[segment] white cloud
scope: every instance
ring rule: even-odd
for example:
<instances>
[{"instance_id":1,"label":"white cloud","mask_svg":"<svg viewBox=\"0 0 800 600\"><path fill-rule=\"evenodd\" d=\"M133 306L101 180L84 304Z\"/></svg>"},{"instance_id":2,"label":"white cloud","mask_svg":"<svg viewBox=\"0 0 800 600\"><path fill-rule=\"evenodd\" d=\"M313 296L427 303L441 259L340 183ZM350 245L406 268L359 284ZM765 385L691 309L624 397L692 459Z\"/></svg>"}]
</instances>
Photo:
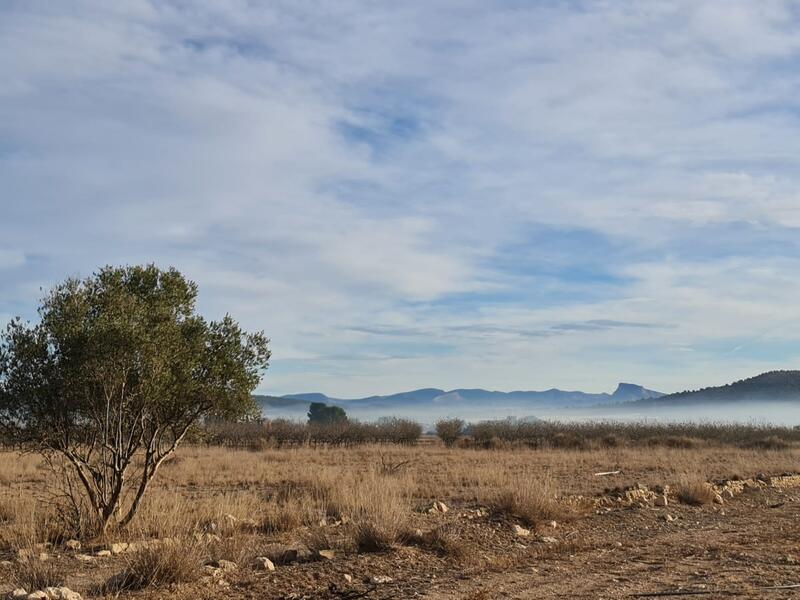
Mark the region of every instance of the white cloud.
<instances>
[{"instance_id":1,"label":"white cloud","mask_svg":"<svg viewBox=\"0 0 800 600\"><path fill-rule=\"evenodd\" d=\"M276 367L264 388L288 392L312 387L345 396L426 385L608 388L618 377L673 389L772 363L787 364L795 357L780 344L797 338L791 299L798 267L790 229L799 226L797 158L800 154L796 63L800 49L796 13L791 3L711 2L583 3L579 6L469 2L375 4L348 2L313 7L293 2L258 4L235 0L193 7L178 2L85 2L67 4L11 3L0 17L0 177L4 183L0 225L1 313L32 315L39 287L107 263L155 261L178 266L200 283L202 307L215 315L228 311L272 336ZM663 324L660 328L610 328L537 337L513 332L546 330L554 325L602 319ZM719 348L733 337L756 339L771 350L756 357L744 347L732 357ZM404 341L353 329L369 326L421 330ZM551 238L530 255L522 251L546 231L559 240L558 251L540 258Z\"/></svg>"}]
</instances>

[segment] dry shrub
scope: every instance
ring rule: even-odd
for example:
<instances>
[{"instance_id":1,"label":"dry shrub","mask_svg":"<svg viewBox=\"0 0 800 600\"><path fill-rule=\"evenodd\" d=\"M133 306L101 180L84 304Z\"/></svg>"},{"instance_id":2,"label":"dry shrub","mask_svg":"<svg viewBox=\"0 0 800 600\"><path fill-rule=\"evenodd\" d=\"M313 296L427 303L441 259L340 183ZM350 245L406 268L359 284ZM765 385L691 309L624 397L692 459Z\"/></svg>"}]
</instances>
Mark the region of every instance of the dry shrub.
<instances>
[{"instance_id":1,"label":"dry shrub","mask_svg":"<svg viewBox=\"0 0 800 600\"><path fill-rule=\"evenodd\" d=\"M14 582L16 586L29 590L42 590L47 587L57 587L63 585L66 578L63 569L55 563L51 561L43 561L36 558L27 558L13 562L11 568L11 578Z\"/></svg>"},{"instance_id":2,"label":"dry shrub","mask_svg":"<svg viewBox=\"0 0 800 600\"><path fill-rule=\"evenodd\" d=\"M716 493L709 483L699 480L684 480L677 486L676 495L680 502L690 505L697 506L713 503Z\"/></svg>"},{"instance_id":3,"label":"dry shrub","mask_svg":"<svg viewBox=\"0 0 800 600\"><path fill-rule=\"evenodd\" d=\"M442 556L453 558L458 560L462 559L467 555L468 547L466 543L457 535L457 533L451 525L442 525L431 530L424 532L418 532L410 533L406 535L406 543L420 547Z\"/></svg>"},{"instance_id":4,"label":"dry shrub","mask_svg":"<svg viewBox=\"0 0 800 600\"><path fill-rule=\"evenodd\" d=\"M357 549L362 552L386 551L392 548L394 544L402 540L404 532L408 531L408 523L410 516L410 493L413 488L408 477L387 477L371 471L361 474L354 474L340 481L336 487L330 490L330 507L349 521L353 541Z\"/></svg>"},{"instance_id":5,"label":"dry shrub","mask_svg":"<svg viewBox=\"0 0 800 600\"><path fill-rule=\"evenodd\" d=\"M205 548L203 544L194 541L183 540L174 542L156 544L137 549L125 556L126 564L124 570L110 579L105 586L105 593L142 589L194 581L200 577Z\"/></svg>"},{"instance_id":6,"label":"dry shrub","mask_svg":"<svg viewBox=\"0 0 800 600\"><path fill-rule=\"evenodd\" d=\"M510 518L517 518L532 527L544 521L553 520L564 520L571 516L571 508L558 500L554 484L549 477L536 478L526 477L520 477L507 480L501 485L497 486L494 491L490 491L486 503L494 513Z\"/></svg>"},{"instance_id":7,"label":"dry shrub","mask_svg":"<svg viewBox=\"0 0 800 600\"><path fill-rule=\"evenodd\" d=\"M791 448L791 444L777 436L769 436L751 443L750 447L755 449L764 450L784 451Z\"/></svg>"}]
</instances>

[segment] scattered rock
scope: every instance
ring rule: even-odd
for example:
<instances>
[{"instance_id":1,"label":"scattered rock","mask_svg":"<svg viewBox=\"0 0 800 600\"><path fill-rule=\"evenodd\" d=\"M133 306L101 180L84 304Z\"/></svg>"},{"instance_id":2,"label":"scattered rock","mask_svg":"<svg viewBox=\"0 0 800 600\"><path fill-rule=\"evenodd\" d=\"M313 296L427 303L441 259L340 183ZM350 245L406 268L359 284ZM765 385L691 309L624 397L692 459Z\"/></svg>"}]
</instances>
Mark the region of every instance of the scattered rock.
<instances>
[{"instance_id":1,"label":"scattered rock","mask_svg":"<svg viewBox=\"0 0 800 600\"><path fill-rule=\"evenodd\" d=\"M75 557L78 560L84 562L92 562L95 558L91 556L86 554L76 554Z\"/></svg>"},{"instance_id":2,"label":"scattered rock","mask_svg":"<svg viewBox=\"0 0 800 600\"><path fill-rule=\"evenodd\" d=\"M518 536L522 537L526 537L530 535L530 530L522 527L518 524L514 524L512 528L513 532Z\"/></svg>"},{"instance_id":3,"label":"scattered rock","mask_svg":"<svg viewBox=\"0 0 800 600\"><path fill-rule=\"evenodd\" d=\"M48 600L81 600L81 595L66 587L47 587L44 591Z\"/></svg>"},{"instance_id":4,"label":"scattered rock","mask_svg":"<svg viewBox=\"0 0 800 600\"><path fill-rule=\"evenodd\" d=\"M734 498L734 494L732 490L730 489L724 489L721 494L722 498L726 500L729 500Z\"/></svg>"},{"instance_id":5,"label":"scattered rock","mask_svg":"<svg viewBox=\"0 0 800 600\"><path fill-rule=\"evenodd\" d=\"M557 528L558 526L558 525L557 521L553 520L552 520L548 522L548 526L551 528Z\"/></svg>"},{"instance_id":6,"label":"scattered rock","mask_svg":"<svg viewBox=\"0 0 800 600\"><path fill-rule=\"evenodd\" d=\"M335 557L335 551L331 549L322 549L324 550L319 550L317 554L318 554L320 558L331 560Z\"/></svg>"},{"instance_id":7,"label":"scattered rock","mask_svg":"<svg viewBox=\"0 0 800 600\"><path fill-rule=\"evenodd\" d=\"M427 512L432 514L435 513L445 513L449 511L449 507L444 503L440 501L434 501L431 506L427 510Z\"/></svg>"},{"instance_id":8,"label":"scattered rock","mask_svg":"<svg viewBox=\"0 0 800 600\"><path fill-rule=\"evenodd\" d=\"M48 597L46 593L42 591L36 591L27 595L27 600L48 600Z\"/></svg>"},{"instance_id":9,"label":"scattered rock","mask_svg":"<svg viewBox=\"0 0 800 600\"><path fill-rule=\"evenodd\" d=\"M254 565L257 570L266 571L274 571L276 567L274 563L267 557L262 556L254 558Z\"/></svg>"},{"instance_id":10,"label":"scattered rock","mask_svg":"<svg viewBox=\"0 0 800 600\"><path fill-rule=\"evenodd\" d=\"M352 575L348 574L344 574L344 578L346 582L351 583L352 583L353 579Z\"/></svg>"},{"instance_id":11,"label":"scattered rock","mask_svg":"<svg viewBox=\"0 0 800 600\"><path fill-rule=\"evenodd\" d=\"M717 504L721 505L725 503L724 502L723 498L720 494L716 494L713 501L716 505Z\"/></svg>"},{"instance_id":12,"label":"scattered rock","mask_svg":"<svg viewBox=\"0 0 800 600\"><path fill-rule=\"evenodd\" d=\"M318 555L306 546L300 545L269 544L263 551L263 555L274 563L280 565L289 564L295 562L309 562L318 559Z\"/></svg>"},{"instance_id":13,"label":"scattered rock","mask_svg":"<svg viewBox=\"0 0 800 600\"><path fill-rule=\"evenodd\" d=\"M213 560L206 563L206 566L208 566L226 573L235 571L238 567L235 562L222 559L218 560Z\"/></svg>"},{"instance_id":14,"label":"scattered rock","mask_svg":"<svg viewBox=\"0 0 800 600\"><path fill-rule=\"evenodd\" d=\"M71 540L66 541L64 545L66 549L73 551L77 551L81 550L81 542L77 540L73 539L69 539Z\"/></svg>"},{"instance_id":15,"label":"scattered rock","mask_svg":"<svg viewBox=\"0 0 800 600\"><path fill-rule=\"evenodd\" d=\"M12 599L20 599L27 598L28 593L25 589L21 588L17 588L10 593L9 598Z\"/></svg>"},{"instance_id":16,"label":"scattered rock","mask_svg":"<svg viewBox=\"0 0 800 600\"><path fill-rule=\"evenodd\" d=\"M391 577L383 575L373 576L368 578L367 582L374 584L385 584L390 583L394 580Z\"/></svg>"},{"instance_id":17,"label":"scattered rock","mask_svg":"<svg viewBox=\"0 0 800 600\"><path fill-rule=\"evenodd\" d=\"M110 550L100 550L95 553L96 558L97 557L108 557L112 556L112 554Z\"/></svg>"},{"instance_id":18,"label":"scattered rock","mask_svg":"<svg viewBox=\"0 0 800 600\"><path fill-rule=\"evenodd\" d=\"M557 539L553 537L549 536L542 536L538 538L539 540L540 541L548 544L552 544L557 543Z\"/></svg>"},{"instance_id":19,"label":"scattered rock","mask_svg":"<svg viewBox=\"0 0 800 600\"><path fill-rule=\"evenodd\" d=\"M115 543L111 545L109 549L112 554L116 555L124 553L128 551L130 546L128 543L121 542Z\"/></svg>"}]
</instances>

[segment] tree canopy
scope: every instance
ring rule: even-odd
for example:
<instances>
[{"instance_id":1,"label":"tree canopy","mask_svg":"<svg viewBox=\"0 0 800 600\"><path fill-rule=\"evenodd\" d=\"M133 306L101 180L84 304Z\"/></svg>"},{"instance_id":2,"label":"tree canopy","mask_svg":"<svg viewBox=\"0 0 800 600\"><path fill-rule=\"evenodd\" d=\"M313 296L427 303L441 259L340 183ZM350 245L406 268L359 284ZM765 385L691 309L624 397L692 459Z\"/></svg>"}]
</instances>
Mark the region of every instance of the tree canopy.
<instances>
[{"instance_id":1,"label":"tree canopy","mask_svg":"<svg viewBox=\"0 0 800 600\"><path fill-rule=\"evenodd\" d=\"M238 418L257 411L251 396L269 362L268 341L263 333L245 333L231 316L209 322L196 313L197 286L174 269L163 270L150 266L105 267L87 279L67 279L44 296L38 311L40 321L34 325L15 318L0 336L0 428L8 439L38 450L62 455L73 469L102 530L112 521L125 526L133 517L150 482L163 461L174 452L192 425L207 417Z\"/></svg>"},{"instance_id":2,"label":"tree canopy","mask_svg":"<svg viewBox=\"0 0 800 600\"><path fill-rule=\"evenodd\" d=\"M309 407L308 415L308 422L314 424L330 424L339 423L347 421L347 416L345 410L337 406L329 406L324 403L318 402L312 402Z\"/></svg>"}]
</instances>

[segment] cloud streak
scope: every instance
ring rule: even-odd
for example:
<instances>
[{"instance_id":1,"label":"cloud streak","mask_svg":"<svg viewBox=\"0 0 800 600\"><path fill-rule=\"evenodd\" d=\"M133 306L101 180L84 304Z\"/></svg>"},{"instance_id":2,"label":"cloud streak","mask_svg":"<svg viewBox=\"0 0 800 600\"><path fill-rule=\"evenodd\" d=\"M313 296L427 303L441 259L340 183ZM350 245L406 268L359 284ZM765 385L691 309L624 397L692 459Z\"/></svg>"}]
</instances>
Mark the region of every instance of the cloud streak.
<instances>
[{"instance_id":1,"label":"cloud streak","mask_svg":"<svg viewBox=\"0 0 800 600\"><path fill-rule=\"evenodd\" d=\"M346 1L323 7L288 1L263 4L231 0L197 8L177 2L84 1L67 4L8 2L0 10L0 209L0 314L32 317L41 288L108 263L154 262L178 267L200 283L202 310L214 317L229 312L271 336L275 359L262 390L287 393L316 388L345 398L414 387L573 388L602 391L624 378L667 391L725 382L765 368L796 366L798 253L800 129L799 13L792 2L670 1L625 5L619 3L413 2L368 5Z\"/></svg>"}]
</instances>

